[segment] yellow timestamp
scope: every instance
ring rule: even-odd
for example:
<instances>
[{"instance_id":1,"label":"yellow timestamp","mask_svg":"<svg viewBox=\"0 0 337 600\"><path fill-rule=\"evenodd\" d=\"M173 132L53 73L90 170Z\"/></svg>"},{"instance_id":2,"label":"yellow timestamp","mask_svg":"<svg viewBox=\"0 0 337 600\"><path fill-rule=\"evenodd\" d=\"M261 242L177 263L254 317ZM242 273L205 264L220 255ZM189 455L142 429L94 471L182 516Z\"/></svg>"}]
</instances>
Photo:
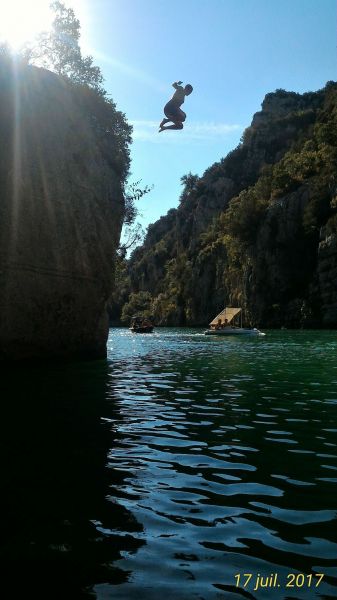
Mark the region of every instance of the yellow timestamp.
<instances>
[{"instance_id":1,"label":"yellow timestamp","mask_svg":"<svg viewBox=\"0 0 337 600\"><path fill-rule=\"evenodd\" d=\"M282 587L289 588L319 587L324 577L324 574L314 574L290 573L281 579L278 573L271 573L267 575L248 573L234 575L236 582L236 587L247 588L251 588L255 591L262 588L278 588Z\"/></svg>"}]
</instances>

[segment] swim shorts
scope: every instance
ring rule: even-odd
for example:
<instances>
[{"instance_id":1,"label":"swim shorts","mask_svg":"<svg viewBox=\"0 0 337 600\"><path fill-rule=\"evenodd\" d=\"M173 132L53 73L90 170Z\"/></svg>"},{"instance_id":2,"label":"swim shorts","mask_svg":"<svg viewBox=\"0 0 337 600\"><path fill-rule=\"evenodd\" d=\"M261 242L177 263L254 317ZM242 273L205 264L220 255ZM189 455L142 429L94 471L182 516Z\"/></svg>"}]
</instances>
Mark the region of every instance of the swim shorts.
<instances>
[{"instance_id":1,"label":"swim shorts","mask_svg":"<svg viewBox=\"0 0 337 600\"><path fill-rule=\"evenodd\" d=\"M164 109L164 113L166 117L171 119L180 121L181 119L181 115L182 111L181 110L174 101L170 100L165 106Z\"/></svg>"}]
</instances>

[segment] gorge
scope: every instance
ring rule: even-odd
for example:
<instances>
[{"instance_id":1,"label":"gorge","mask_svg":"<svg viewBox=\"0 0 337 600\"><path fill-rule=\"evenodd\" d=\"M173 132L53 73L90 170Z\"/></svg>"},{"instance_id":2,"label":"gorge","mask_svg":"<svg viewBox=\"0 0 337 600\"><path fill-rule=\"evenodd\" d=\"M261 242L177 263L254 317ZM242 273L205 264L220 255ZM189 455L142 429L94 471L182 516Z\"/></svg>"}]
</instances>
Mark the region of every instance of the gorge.
<instances>
[{"instance_id":1,"label":"gorge","mask_svg":"<svg viewBox=\"0 0 337 600\"><path fill-rule=\"evenodd\" d=\"M153 315L157 324L204 326L226 305L239 306L245 309L247 325L270 327L333 327L337 325L336 255L337 225L337 195L336 178L337 156L337 84L329 81L322 90L301 94L280 90L267 94L263 102L261 111L255 114L251 124L245 131L240 145L219 162L210 166L201 177L189 174L181 178L184 186L179 205L149 227L144 243L132 253L122 280L124 297L114 297L115 315L124 303L122 316L126 322L135 307Z\"/></svg>"}]
</instances>

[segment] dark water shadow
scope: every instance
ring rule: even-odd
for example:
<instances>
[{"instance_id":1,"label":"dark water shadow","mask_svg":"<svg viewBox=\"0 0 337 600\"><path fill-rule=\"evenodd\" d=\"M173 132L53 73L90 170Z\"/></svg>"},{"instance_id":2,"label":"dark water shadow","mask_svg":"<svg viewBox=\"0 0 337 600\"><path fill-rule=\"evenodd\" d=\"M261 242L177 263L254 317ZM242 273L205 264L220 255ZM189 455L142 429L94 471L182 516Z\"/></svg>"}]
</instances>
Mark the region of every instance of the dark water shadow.
<instances>
[{"instance_id":1,"label":"dark water shadow","mask_svg":"<svg viewBox=\"0 0 337 600\"><path fill-rule=\"evenodd\" d=\"M137 540L141 527L127 509L111 498L111 488L123 482L125 475L107 467L107 453L114 445L116 435L112 426L114 410L110 384L109 400L106 399L107 379L107 364L103 361L89 364L65 365L18 366L0 370L1 407L0 456L1 489L0 514L0 561L3 572L0 587L1 597L68 598L96 598L91 586L98 583L120 584L128 579L129 573L112 566L122 551L132 552L145 542ZM110 419L103 419L106 413Z\"/></svg>"}]
</instances>

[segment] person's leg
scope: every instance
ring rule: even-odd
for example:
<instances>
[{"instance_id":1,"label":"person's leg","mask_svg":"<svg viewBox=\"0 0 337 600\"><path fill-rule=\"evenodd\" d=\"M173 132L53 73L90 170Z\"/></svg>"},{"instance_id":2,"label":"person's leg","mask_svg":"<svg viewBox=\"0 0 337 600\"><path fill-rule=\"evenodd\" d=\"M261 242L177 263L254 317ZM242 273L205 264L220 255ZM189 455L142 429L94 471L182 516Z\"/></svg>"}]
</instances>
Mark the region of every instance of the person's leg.
<instances>
[{"instance_id":1,"label":"person's leg","mask_svg":"<svg viewBox=\"0 0 337 600\"><path fill-rule=\"evenodd\" d=\"M173 119L168 118L164 118L161 122L159 127L162 128L163 126L164 125L172 120Z\"/></svg>"},{"instance_id":2,"label":"person's leg","mask_svg":"<svg viewBox=\"0 0 337 600\"><path fill-rule=\"evenodd\" d=\"M159 131L161 131L164 125L170 121L174 122L175 119L177 115L176 114L176 107L172 101L171 99L164 107L163 111L164 111L165 116L161 122L159 126Z\"/></svg>"},{"instance_id":3,"label":"person's leg","mask_svg":"<svg viewBox=\"0 0 337 600\"><path fill-rule=\"evenodd\" d=\"M168 129L178 130L183 129L183 123L186 119L186 113L179 108L176 108L175 111L171 113L170 111L173 107L167 105L163 108L165 113L168 118L162 120L159 127L159 132ZM175 124L165 127L164 128L165 123L172 121Z\"/></svg>"},{"instance_id":4,"label":"person's leg","mask_svg":"<svg viewBox=\"0 0 337 600\"><path fill-rule=\"evenodd\" d=\"M173 125L167 126L161 126L159 130L159 132L161 132L165 130L179 130L183 129L183 123L179 121L175 121Z\"/></svg>"},{"instance_id":5,"label":"person's leg","mask_svg":"<svg viewBox=\"0 0 337 600\"><path fill-rule=\"evenodd\" d=\"M168 111L165 111L166 117L168 118L164 118L161 122L159 126L159 132L163 131L164 129L164 125L169 122L175 123L177 117L175 115L171 115L166 112Z\"/></svg>"}]
</instances>

